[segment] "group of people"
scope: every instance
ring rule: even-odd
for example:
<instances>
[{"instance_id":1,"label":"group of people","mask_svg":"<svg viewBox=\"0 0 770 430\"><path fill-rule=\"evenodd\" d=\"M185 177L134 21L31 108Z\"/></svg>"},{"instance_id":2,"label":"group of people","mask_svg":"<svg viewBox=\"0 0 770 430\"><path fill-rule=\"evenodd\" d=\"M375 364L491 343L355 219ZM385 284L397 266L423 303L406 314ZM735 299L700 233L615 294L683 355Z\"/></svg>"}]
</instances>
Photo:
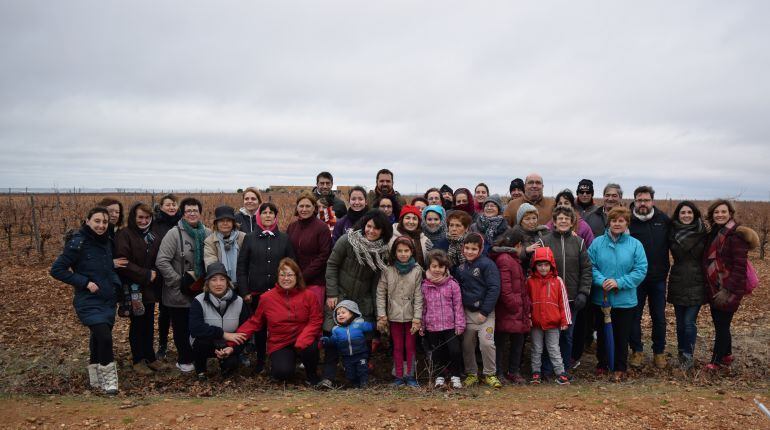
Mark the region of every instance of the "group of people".
<instances>
[{"instance_id":1,"label":"group of people","mask_svg":"<svg viewBox=\"0 0 770 430\"><path fill-rule=\"evenodd\" d=\"M733 203L716 199L703 218L695 203L681 201L670 218L655 205L653 187L636 187L630 207L622 206L623 191L617 183L604 186L601 206L594 203L594 182L583 178L575 191L563 190L552 199L543 196L543 178L535 173L512 181L507 206L482 183L470 189L432 188L409 202L393 188L393 173L384 168L377 173L374 190L352 187L346 204L333 191L333 175L321 172L312 191L298 195L293 209L296 219L283 230L277 224L279 209L253 187L243 190L243 208L217 207L210 228L204 225L200 200L164 195L155 209L140 201L130 206L124 227L122 202L107 197L89 211L81 228L68 237L63 252L53 264L50 275L75 287L73 304L80 321L90 329L89 383L111 394L119 390L111 336L116 313L130 318L129 337L134 371L143 375L165 371L169 325L173 332L178 370L206 379L208 361L215 357L224 376L244 365L282 382L291 379L300 360L308 384L321 388L335 387L340 360L349 385L366 387L373 365L369 358L391 340L394 385L417 387L416 359L418 348L426 354L433 386L459 388L483 382L497 389L503 382L526 383L523 361L524 343L530 338L529 381L535 385L551 376L556 383L568 385L586 347L596 339L597 374L609 374L617 382L626 377L627 368L644 366L641 320L646 303L652 320L652 361L657 368L667 367L665 302L675 305L678 363L686 370L694 366L697 316L702 305L709 304L716 335L707 370L717 370L733 363L730 324L743 296L751 292L754 273L746 254L759 243L755 231L737 223ZM159 306L158 349L154 348L156 302ZM602 326L611 320L612 336L605 335Z\"/></svg>"}]
</instances>

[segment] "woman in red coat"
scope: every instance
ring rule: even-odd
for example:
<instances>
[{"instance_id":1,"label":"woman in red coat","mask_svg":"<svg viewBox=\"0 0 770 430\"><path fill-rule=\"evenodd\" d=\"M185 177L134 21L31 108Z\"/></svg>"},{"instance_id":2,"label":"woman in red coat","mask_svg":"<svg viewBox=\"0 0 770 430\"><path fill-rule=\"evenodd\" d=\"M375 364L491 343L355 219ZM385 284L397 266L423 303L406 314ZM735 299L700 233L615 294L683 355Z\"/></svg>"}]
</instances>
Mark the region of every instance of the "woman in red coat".
<instances>
[{"instance_id":1,"label":"woman in red coat","mask_svg":"<svg viewBox=\"0 0 770 430\"><path fill-rule=\"evenodd\" d=\"M495 338L498 379L505 378L514 383L521 384L526 380L520 375L520 368L524 342L531 325L531 303L527 291L525 277L517 254L521 251L521 242L523 235L517 230L505 235L490 250L489 256L496 264L499 270L501 279L501 293L495 308ZM507 352L508 372L503 373L503 364ZM510 340L510 350L504 348L506 340Z\"/></svg>"},{"instance_id":2,"label":"woman in red coat","mask_svg":"<svg viewBox=\"0 0 770 430\"><path fill-rule=\"evenodd\" d=\"M308 289L316 295L322 307L325 299L325 280L326 264L331 252L332 242L327 224L317 217L317 199L311 193L303 193L297 198L295 214L298 219L289 225L286 232L292 244L297 261Z\"/></svg>"},{"instance_id":3,"label":"woman in red coat","mask_svg":"<svg viewBox=\"0 0 770 430\"><path fill-rule=\"evenodd\" d=\"M257 331L267 328L267 351L271 365L271 377L284 382L293 376L298 355L305 368L307 382L313 385L318 383L317 367L319 359L319 351L317 346L323 321L322 307L313 293L306 289L301 270L295 261L290 258L285 258L280 261L278 268L278 282L275 287L262 294L255 313L235 331L244 334L247 339ZM231 347L239 342L228 342Z\"/></svg>"},{"instance_id":4,"label":"woman in red coat","mask_svg":"<svg viewBox=\"0 0 770 430\"><path fill-rule=\"evenodd\" d=\"M742 297L746 294L747 276L747 255L749 250L756 248L759 244L758 234L750 228L738 225L734 219L735 213L734 205L726 200L717 200L709 206L706 218L711 228L704 254L704 269L708 286L706 293L715 329L715 337L712 358L706 369L717 370L732 363L733 359L730 327L733 316L740 304Z\"/></svg>"}]
</instances>

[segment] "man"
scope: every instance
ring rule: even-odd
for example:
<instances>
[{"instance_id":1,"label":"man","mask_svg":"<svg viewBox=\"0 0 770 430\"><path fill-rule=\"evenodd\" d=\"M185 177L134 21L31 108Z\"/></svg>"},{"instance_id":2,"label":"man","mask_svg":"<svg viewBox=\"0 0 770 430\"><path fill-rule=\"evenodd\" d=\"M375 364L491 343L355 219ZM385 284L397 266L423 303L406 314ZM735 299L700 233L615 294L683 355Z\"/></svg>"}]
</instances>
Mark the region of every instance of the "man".
<instances>
[{"instance_id":1,"label":"man","mask_svg":"<svg viewBox=\"0 0 770 430\"><path fill-rule=\"evenodd\" d=\"M512 200L520 198L524 195L524 181L520 178L516 178L511 181L509 188L509 193Z\"/></svg>"},{"instance_id":2,"label":"man","mask_svg":"<svg viewBox=\"0 0 770 430\"><path fill-rule=\"evenodd\" d=\"M641 321L646 299L649 305L649 311L652 321L652 348L654 356L654 363L656 367L662 369L666 367L665 345L666 325L665 315L666 297L666 281L670 267L669 258L669 217L654 206L654 189L649 186L640 186L634 192L633 214L629 228L631 235L643 244L648 263L647 275L637 289L637 297L638 301L634 316L634 323L632 327L629 342L630 346L633 351L629 360L629 364L634 367L641 367L644 360L641 330Z\"/></svg>"},{"instance_id":3,"label":"man","mask_svg":"<svg viewBox=\"0 0 770 430\"><path fill-rule=\"evenodd\" d=\"M406 205L406 201L398 192L393 189L393 173L388 169L382 169L377 172L376 179L376 185L375 189L369 192L367 198L370 205L377 199L381 197L389 197L393 203L398 202L399 208ZM395 204L394 205L394 214L399 212L395 212Z\"/></svg>"},{"instance_id":4,"label":"man","mask_svg":"<svg viewBox=\"0 0 770 430\"><path fill-rule=\"evenodd\" d=\"M577 201L577 211L581 218L585 218L587 214L596 209L596 206L593 200L594 190L593 182L588 179L581 179L576 189Z\"/></svg>"},{"instance_id":5,"label":"man","mask_svg":"<svg viewBox=\"0 0 770 430\"><path fill-rule=\"evenodd\" d=\"M554 205L553 199L543 197L543 179L538 173L531 173L526 177L524 185L524 196L510 201L507 206L504 212L504 217L510 226L515 225L517 212L522 203L529 203L536 207L538 211L538 223L542 225L546 224L551 220L552 212Z\"/></svg>"},{"instance_id":6,"label":"man","mask_svg":"<svg viewBox=\"0 0 770 430\"><path fill-rule=\"evenodd\" d=\"M603 194L603 206L597 206L591 211L586 213L583 218L590 226L595 237L598 237L604 234L607 226L607 215L612 208L621 204L623 192L621 186L615 183L609 183L604 187Z\"/></svg>"},{"instance_id":7,"label":"man","mask_svg":"<svg viewBox=\"0 0 770 430\"><path fill-rule=\"evenodd\" d=\"M443 184L439 190L442 198L442 205L445 210L449 210L453 208L454 204L454 196L452 188L447 185L448 184Z\"/></svg>"},{"instance_id":8,"label":"man","mask_svg":"<svg viewBox=\"0 0 770 430\"><path fill-rule=\"evenodd\" d=\"M347 211L346 205L340 198L336 196L332 190L333 186L333 177L331 173L324 171L317 175L316 180L316 186L312 191L315 197L319 200L324 199L332 202L333 210L337 219L339 219L346 215Z\"/></svg>"}]
</instances>

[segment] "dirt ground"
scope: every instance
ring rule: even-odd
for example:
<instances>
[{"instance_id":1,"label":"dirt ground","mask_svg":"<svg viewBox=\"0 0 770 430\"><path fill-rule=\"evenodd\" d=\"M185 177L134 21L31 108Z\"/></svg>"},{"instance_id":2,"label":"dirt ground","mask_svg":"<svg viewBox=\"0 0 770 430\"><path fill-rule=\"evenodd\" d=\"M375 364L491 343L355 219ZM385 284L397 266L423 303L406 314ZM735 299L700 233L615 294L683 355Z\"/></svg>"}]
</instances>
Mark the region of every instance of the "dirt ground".
<instances>
[{"instance_id":1,"label":"dirt ground","mask_svg":"<svg viewBox=\"0 0 770 430\"><path fill-rule=\"evenodd\" d=\"M209 380L202 383L173 371L146 377L134 374L130 367L130 353L127 338L128 321L119 318L114 332L121 393L111 399L88 390L85 368L88 357L88 330L77 322L71 303L71 288L50 278L47 265L17 262L0 265L0 367L0 427L5 428L278 428L318 428L341 429L376 428L506 428L523 426L534 428L558 428L567 425L573 428L715 428L770 429L770 422L753 403L756 398L770 408L770 263L753 259L763 283L752 296L746 298L733 323L735 363L730 370L713 376L701 370L710 355L713 331L707 306L699 313L699 336L695 354L700 366L686 375L673 366L661 372L647 364L642 370L632 372L628 381L615 385L593 375L594 357L585 353L572 386L508 386L494 392L482 387L441 393L426 387L415 391L388 387L390 360L385 354L374 358L378 364L372 389L317 392L300 385L278 386L244 371L225 381L212 372ZM669 305L667 349L672 365L677 352L673 313ZM424 386L428 382L423 363L418 363L418 376ZM649 347L649 320L644 321L645 344Z\"/></svg>"}]
</instances>

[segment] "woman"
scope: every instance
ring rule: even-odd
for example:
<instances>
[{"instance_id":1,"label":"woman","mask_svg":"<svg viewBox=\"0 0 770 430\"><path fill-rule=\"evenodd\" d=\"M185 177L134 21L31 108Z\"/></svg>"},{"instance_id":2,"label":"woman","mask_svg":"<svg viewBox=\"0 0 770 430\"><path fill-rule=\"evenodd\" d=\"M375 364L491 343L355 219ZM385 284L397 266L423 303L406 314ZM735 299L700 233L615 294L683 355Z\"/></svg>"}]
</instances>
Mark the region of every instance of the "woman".
<instances>
[{"instance_id":1,"label":"woman","mask_svg":"<svg viewBox=\"0 0 770 430\"><path fill-rule=\"evenodd\" d=\"M393 199L386 196L382 196L377 198L373 201L372 208L374 209L378 209L383 212L391 223L395 223L397 220L397 215L394 211L394 207Z\"/></svg>"},{"instance_id":2,"label":"woman","mask_svg":"<svg viewBox=\"0 0 770 430\"><path fill-rule=\"evenodd\" d=\"M399 222L393 225L393 234L388 244L389 250L393 245L395 239L401 236L406 236L412 239L415 247L414 258L421 267L425 268L425 260L424 256L433 248L433 244L422 231L420 220L421 213L417 207L410 205L405 205L401 210Z\"/></svg>"},{"instance_id":3,"label":"woman","mask_svg":"<svg viewBox=\"0 0 770 430\"><path fill-rule=\"evenodd\" d=\"M336 224L332 233L332 245L334 245L338 239L357 223L364 215L368 210L366 202L366 190L360 186L354 186L349 193L349 205L347 214L343 217L338 219Z\"/></svg>"},{"instance_id":4,"label":"woman","mask_svg":"<svg viewBox=\"0 0 770 430\"><path fill-rule=\"evenodd\" d=\"M380 272L386 268L386 262L389 251L388 244L393 234L392 225L380 210L372 210L359 219L355 226L347 231L334 245L327 263L326 276L326 304L323 330L329 332L334 326L333 311L338 302L344 300L351 300L358 304L362 317L369 322L375 323L375 294ZM322 386L331 387L336 374L337 352L334 347L326 348L326 356Z\"/></svg>"},{"instance_id":5,"label":"woman","mask_svg":"<svg viewBox=\"0 0 770 430\"><path fill-rule=\"evenodd\" d=\"M236 329L248 319L251 313L243 301L234 290L225 265L219 262L215 262L207 266L204 292L197 295L191 303L190 310L190 333L195 370L199 380L206 380L207 362L209 358L216 357L219 362L222 376L226 377L237 369L239 361L238 356L243 348L240 344L246 340L246 336L240 333L236 333ZM226 342L234 342L240 345L230 346Z\"/></svg>"},{"instance_id":6,"label":"woman","mask_svg":"<svg viewBox=\"0 0 770 430\"><path fill-rule=\"evenodd\" d=\"M307 289L316 295L322 308L325 295L325 278L326 264L330 254L332 241L326 224L316 216L317 202L315 196L309 193L303 193L296 199L295 215L297 219L287 227L287 234L290 240Z\"/></svg>"},{"instance_id":7,"label":"woman","mask_svg":"<svg viewBox=\"0 0 770 430\"><path fill-rule=\"evenodd\" d=\"M482 182L477 185L474 190L475 200L474 206L476 213L481 213L484 209L484 204L489 196L489 189L487 185Z\"/></svg>"},{"instance_id":8,"label":"woman","mask_svg":"<svg viewBox=\"0 0 770 430\"><path fill-rule=\"evenodd\" d=\"M115 321L116 289L120 287L120 280L113 270L111 245L108 234L109 216L108 210L100 206L90 209L83 225L66 244L63 252L54 262L50 271L51 276L74 287L73 305L81 323L89 327L90 333L90 360L87 368L91 387L103 389L107 394L118 394L118 378L113 353L112 329Z\"/></svg>"},{"instance_id":9,"label":"woman","mask_svg":"<svg viewBox=\"0 0 770 430\"><path fill-rule=\"evenodd\" d=\"M614 371L613 379L619 383L624 377L627 369L628 353L628 340L633 323L634 311L637 304L637 287L644 280L647 270L647 260L643 246L638 240L630 236L627 230L631 219L630 209L623 207L614 207L608 214L609 227L604 235L596 238L589 249L589 256L593 264L592 275L591 301L596 307L596 320L603 320L602 305L609 305L613 328L614 350L614 363L609 363L606 351L606 341L601 332L598 337L596 374L604 374L612 364Z\"/></svg>"},{"instance_id":10,"label":"woman","mask_svg":"<svg viewBox=\"0 0 770 430\"><path fill-rule=\"evenodd\" d=\"M177 225L182 215L178 209L178 197L173 194L167 194L161 197L160 202L155 208L153 223L158 234L156 240L160 243L170 229ZM163 304L162 300L158 300L159 309L158 318L158 350L155 357L159 360L164 360L167 352L168 338L170 323L169 309ZM161 278L161 288L163 281ZM157 298L160 299L160 293Z\"/></svg>"},{"instance_id":11,"label":"woman","mask_svg":"<svg viewBox=\"0 0 770 430\"><path fill-rule=\"evenodd\" d=\"M473 197L470 191L466 188L458 188L454 193L454 203L453 210L460 210L468 213L472 218L474 222L476 218L475 203Z\"/></svg>"},{"instance_id":12,"label":"woman","mask_svg":"<svg viewBox=\"0 0 770 430\"><path fill-rule=\"evenodd\" d=\"M174 334L174 341L178 354L176 366L182 373L190 373L194 371L192 351L189 340L189 310L191 298L182 291L182 279L189 273L197 280L205 275L205 267L203 258L204 241L212 232L201 222L202 205L200 201L189 196L181 201L180 206L183 216L179 223L166 234L161 242L156 261L156 265L165 281L162 290L162 302L169 310L169 314Z\"/></svg>"},{"instance_id":13,"label":"woman","mask_svg":"<svg viewBox=\"0 0 770 430\"><path fill-rule=\"evenodd\" d=\"M261 296L275 285L278 266L280 261L287 257L294 257L293 247L286 233L279 231L277 223L278 209L272 202L261 204L257 212L259 216L255 232L248 234L244 240L242 248L238 256L237 270L238 288L240 295L253 311L257 309ZM266 356L266 345L265 330L256 332L255 341L257 357L256 373L261 373L264 368Z\"/></svg>"},{"instance_id":14,"label":"woman","mask_svg":"<svg viewBox=\"0 0 770 430\"><path fill-rule=\"evenodd\" d=\"M446 220L446 213L443 207L439 204L426 207L422 212L422 230L425 235L434 245L446 238L447 229Z\"/></svg>"},{"instance_id":15,"label":"woman","mask_svg":"<svg viewBox=\"0 0 770 430\"><path fill-rule=\"evenodd\" d=\"M706 240L707 232L699 210L692 202L684 201L677 205L670 223L669 238L669 248L674 261L669 274L667 300L674 305L676 324L679 363L684 370L689 370L694 364L693 356L695 343L697 338L697 317L700 309L705 300L705 280L702 263Z\"/></svg>"},{"instance_id":16,"label":"woman","mask_svg":"<svg viewBox=\"0 0 770 430\"><path fill-rule=\"evenodd\" d=\"M238 256L246 235L243 231L237 230L236 215L233 208L229 206L220 206L215 209L215 218L213 226L213 233L206 238L204 242L204 262L207 267L216 262L220 262L225 266L229 280L235 285L237 285L237 268Z\"/></svg>"},{"instance_id":17,"label":"woman","mask_svg":"<svg viewBox=\"0 0 770 430\"><path fill-rule=\"evenodd\" d=\"M427 202L428 206L434 206L432 205L442 206L442 200L441 193L439 189L434 187L429 189L424 193L424 197Z\"/></svg>"},{"instance_id":18,"label":"woman","mask_svg":"<svg viewBox=\"0 0 770 430\"><path fill-rule=\"evenodd\" d=\"M759 237L754 230L738 224L735 219L735 208L729 201L721 199L712 203L708 209L706 219L711 228L703 257L703 266L707 282L706 297L711 309L712 319L715 330L715 338L711 361L705 368L714 371L731 364L734 359L732 353L731 325L732 319L746 293L748 256L748 251L756 248L759 244Z\"/></svg>"},{"instance_id":19,"label":"woman","mask_svg":"<svg viewBox=\"0 0 770 430\"><path fill-rule=\"evenodd\" d=\"M304 366L306 374L306 382L312 386L318 384L317 368L319 360L318 342L323 322L323 311L314 294L306 289L301 270L295 261L290 258L283 258L278 265L278 283L261 297L255 313L236 330L246 339L256 332L267 330L267 352L270 356L271 368L270 373L273 378L279 381L287 381L293 376L298 357Z\"/></svg>"},{"instance_id":20,"label":"woman","mask_svg":"<svg viewBox=\"0 0 770 430\"><path fill-rule=\"evenodd\" d=\"M417 196L419 197L414 197L411 201L411 205L416 207L421 211L426 207L428 206L428 202L427 199Z\"/></svg>"},{"instance_id":21,"label":"woman","mask_svg":"<svg viewBox=\"0 0 770 430\"><path fill-rule=\"evenodd\" d=\"M124 219L123 206L119 200L111 197L105 197L97 203L97 206L106 208L109 214L109 222L108 235L114 246L114 240L119 229L122 228Z\"/></svg>"},{"instance_id":22,"label":"woman","mask_svg":"<svg viewBox=\"0 0 770 430\"><path fill-rule=\"evenodd\" d=\"M470 226L470 231L481 233L484 237L485 247L489 248L492 244L497 242L508 229L508 225L502 215L503 209L501 198L497 195L493 195L488 197L486 195L483 205L481 213L477 214L476 221Z\"/></svg>"},{"instance_id":23,"label":"woman","mask_svg":"<svg viewBox=\"0 0 770 430\"><path fill-rule=\"evenodd\" d=\"M250 233L257 230L258 218L257 211L262 203L263 199L259 191L253 187L248 187L242 192L243 202L243 206L236 215L235 221L239 226L240 231L247 233Z\"/></svg>"},{"instance_id":24,"label":"woman","mask_svg":"<svg viewBox=\"0 0 770 430\"><path fill-rule=\"evenodd\" d=\"M575 232L585 241L586 247L590 247L595 237L589 224L580 217L576 207L576 203L575 198L570 190L566 189L556 194L554 208L559 207L569 207L574 210L577 217L577 220L575 224ZM548 229L553 230L554 226L553 220L550 220L546 225Z\"/></svg>"},{"instance_id":25,"label":"woman","mask_svg":"<svg viewBox=\"0 0 770 430\"><path fill-rule=\"evenodd\" d=\"M162 288L162 281L155 263L161 242L158 231L153 222L152 209L146 204L140 202L133 204L128 213L128 227L117 232L116 243L116 255L127 259L127 266L116 269L124 284L138 287L142 300L133 307L130 320L129 341L133 358L133 370L146 376L166 368L156 357L153 345L155 306ZM136 305L141 305L141 309L137 309Z\"/></svg>"}]
</instances>

